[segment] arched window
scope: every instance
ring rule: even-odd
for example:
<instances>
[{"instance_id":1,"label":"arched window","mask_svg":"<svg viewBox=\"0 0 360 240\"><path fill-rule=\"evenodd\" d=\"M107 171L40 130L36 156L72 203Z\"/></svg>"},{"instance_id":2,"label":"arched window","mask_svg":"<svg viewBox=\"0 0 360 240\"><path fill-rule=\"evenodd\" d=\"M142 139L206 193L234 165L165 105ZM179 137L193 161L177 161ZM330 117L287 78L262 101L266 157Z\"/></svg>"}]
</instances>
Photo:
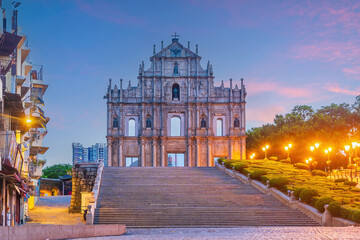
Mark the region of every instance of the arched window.
<instances>
[{"instance_id":1,"label":"arched window","mask_svg":"<svg viewBox=\"0 0 360 240\"><path fill-rule=\"evenodd\" d=\"M113 119L113 128L118 128L119 126L118 122L118 118L115 116Z\"/></svg>"},{"instance_id":2,"label":"arched window","mask_svg":"<svg viewBox=\"0 0 360 240\"><path fill-rule=\"evenodd\" d=\"M202 118L201 121L201 128L206 128L206 122L204 118Z\"/></svg>"},{"instance_id":3,"label":"arched window","mask_svg":"<svg viewBox=\"0 0 360 240\"><path fill-rule=\"evenodd\" d=\"M234 127L237 128L240 126L239 119L237 118L235 118L234 123Z\"/></svg>"},{"instance_id":4,"label":"arched window","mask_svg":"<svg viewBox=\"0 0 360 240\"><path fill-rule=\"evenodd\" d=\"M219 119L217 119L216 125L217 129L216 134L218 136L223 136L223 121L220 117Z\"/></svg>"},{"instance_id":5,"label":"arched window","mask_svg":"<svg viewBox=\"0 0 360 240\"><path fill-rule=\"evenodd\" d=\"M180 100L180 88L179 84L175 83L172 87L172 99L175 100Z\"/></svg>"},{"instance_id":6,"label":"arched window","mask_svg":"<svg viewBox=\"0 0 360 240\"><path fill-rule=\"evenodd\" d=\"M180 136L181 132L181 121L180 117L179 117L176 116L171 118L171 134L169 135L174 136Z\"/></svg>"},{"instance_id":7,"label":"arched window","mask_svg":"<svg viewBox=\"0 0 360 240\"><path fill-rule=\"evenodd\" d=\"M149 116L146 121L146 128L151 128L151 124L152 126L151 121L150 117Z\"/></svg>"},{"instance_id":8,"label":"arched window","mask_svg":"<svg viewBox=\"0 0 360 240\"><path fill-rule=\"evenodd\" d=\"M129 119L128 124L128 136L135 136L136 129L135 124L135 119Z\"/></svg>"}]
</instances>

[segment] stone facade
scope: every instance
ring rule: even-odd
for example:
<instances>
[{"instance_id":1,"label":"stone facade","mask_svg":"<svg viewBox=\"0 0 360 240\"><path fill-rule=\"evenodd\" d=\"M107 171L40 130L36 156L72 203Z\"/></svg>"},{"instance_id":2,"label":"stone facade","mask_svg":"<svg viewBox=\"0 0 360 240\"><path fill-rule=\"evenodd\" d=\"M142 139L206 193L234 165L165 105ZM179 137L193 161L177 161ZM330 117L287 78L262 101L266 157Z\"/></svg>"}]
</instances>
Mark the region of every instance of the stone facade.
<instances>
[{"instance_id":1,"label":"stone facade","mask_svg":"<svg viewBox=\"0 0 360 240\"><path fill-rule=\"evenodd\" d=\"M76 164L72 169L72 192L70 208L70 212L76 213L80 213L82 209L81 208L83 207L84 209L88 206L82 206L81 205L81 193L84 192L90 193L93 189L96 177L97 176L98 164L80 163L81 164Z\"/></svg>"},{"instance_id":2,"label":"stone facade","mask_svg":"<svg viewBox=\"0 0 360 240\"><path fill-rule=\"evenodd\" d=\"M223 81L219 87L215 87L212 65L208 62L206 69L201 68L197 44L195 53L190 50L190 43L185 48L175 36L170 45L164 48L161 42L161 52L156 53L154 45L153 56L150 57L151 65L149 69L145 70L144 63L140 64L137 86L131 86L131 81L125 89L121 78L119 89L115 83L114 88L110 79L106 97L107 101L107 132L108 154L108 166L129 166L133 161L136 166L174 166L197 167L214 166L214 158L223 157L234 159L245 159L245 103L246 92L242 78L240 89L236 84L234 88L230 78L230 88L225 88ZM179 160L176 166L171 158L176 155Z\"/></svg>"}]
</instances>

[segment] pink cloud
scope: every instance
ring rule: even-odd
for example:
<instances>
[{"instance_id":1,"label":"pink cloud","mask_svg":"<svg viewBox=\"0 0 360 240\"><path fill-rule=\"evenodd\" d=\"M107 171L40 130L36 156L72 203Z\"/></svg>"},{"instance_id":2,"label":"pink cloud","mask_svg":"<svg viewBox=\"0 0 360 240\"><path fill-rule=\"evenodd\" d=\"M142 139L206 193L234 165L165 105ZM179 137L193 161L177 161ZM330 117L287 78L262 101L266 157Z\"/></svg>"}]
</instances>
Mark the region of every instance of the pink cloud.
<instances>
[{"instance_id":1,"label":"pink cloud","mask_svg":"<svg viewBox=\"0 0 360 240\"><path fill-rule=\"evenodd\" d=\"M338 84L326 84L325 89L331 92L340 93L346 95L356 96L360 95L360 88L359 88L352 90L346 89L338 86Z\"/></svg>"},{"instance_id":2,"label":"pink cloud","mask_svg":"<svg viewBox=\"0 0 360 240\"><path fill-rule=\"evenodd\" d=\"M260 82L256 80L248 80L246 84L247 92L253 95L268 92L272 92L279 95L290 98L305 98L313 96L315 90L311 86L305 87L293 87L285 86L278 82L274 81L268 81Z\"/></svg>"},{"instance_id":3,"label":"pink cloud","mask_svg":"<svg viewBox=\"0 0 360 240\"><path fill-rule=\"evenodd\" d=\"M247 116L247 121L259 121L263 123L271 123L273 120L276 114L282 113L286 110L284 106L276 105L263 105L265 106L248 107L246 112Z\"/></svg>"},{"instance_id":4,"label":"pink cloud","mask_svg":"<svg viewBox=\"0 0 360 240\"><path fill-rule=\"evenodd\" d=\"M342 71L347 74L350 75L360 75L360 66L353 66L355 67L347 68L343 68Z\"/></svg>"},{"instance_id":5,"label":"pink cloud","mask_svg":"<svg viewBox=\"0 0 360 240\"><path fill-rule=\"evenodd\" d=\"M356 45L350 42L335 42L324 41L320 42L316 42L311 44L300 46L293 47L292 51L294 55L292 56L296 59L305 60L321 60L327 62L335 62L340 64L344 64L348 63L352 64L358 62L359 62L360 49L360 45Z\"/></svg>"}]
</instances>

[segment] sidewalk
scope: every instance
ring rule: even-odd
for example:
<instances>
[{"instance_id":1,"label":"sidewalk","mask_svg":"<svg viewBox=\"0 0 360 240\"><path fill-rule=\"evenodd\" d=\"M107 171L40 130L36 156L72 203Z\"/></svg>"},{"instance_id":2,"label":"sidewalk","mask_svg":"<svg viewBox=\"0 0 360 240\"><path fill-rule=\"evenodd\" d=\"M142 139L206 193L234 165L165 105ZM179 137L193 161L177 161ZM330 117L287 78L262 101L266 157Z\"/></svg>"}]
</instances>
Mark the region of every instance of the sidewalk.
<instances>
[{"instance_id":1,"label":"sidewalk","mask_svg":"<svg viewBox=\"0 0 360 240\"><path fill-rule=\"evenodd\" d=\"M340 227L336 228L326 227L241 227L237 228L168 228L146 229L127 229L127 233L121 236L113 236L90 238L78 238L77 240L83 239L92 240L139 240L137 239L146 240L190 239L193 240L215 239L222 240L275 240L282 239L287 240L296 239L308 240L327 239L360 239L359 233L360 229L355 227Z\"/></svg>"},{"instance_id":2,"label":"sidewalk","mask_svg":"<svg viewBox=\"0 0 360 240\"><path fill-rule=\"evenodd\" d=\"M79 213L68 213L68 207L70 206L71 196L52 196L48 197L40 197L33 210L29 210L30 221L25 224L50 224L71 225L83 225L86 223L83 219L83 215Z\"/></svg>"}]
</instances>

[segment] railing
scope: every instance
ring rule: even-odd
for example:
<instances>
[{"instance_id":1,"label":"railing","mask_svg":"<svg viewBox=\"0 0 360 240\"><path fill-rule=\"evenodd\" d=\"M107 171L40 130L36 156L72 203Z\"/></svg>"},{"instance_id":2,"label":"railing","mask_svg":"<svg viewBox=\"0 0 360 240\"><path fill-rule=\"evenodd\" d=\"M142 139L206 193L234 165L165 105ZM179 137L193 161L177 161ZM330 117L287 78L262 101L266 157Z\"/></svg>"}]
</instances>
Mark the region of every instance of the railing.
<instances>
[{"instance_id":1,"label":"railing","mask_svg":"<svg viewBox=\"0 0 360 240\"><path fill-rule=\"evenodd\" d=\"M356 169L344 169L340 170L334 170L329 173L328 178L332 179L347 178L348 180L357 182L359 185L360 172L355 170Z\"/></svg>"},{"instance_id":2,"label":"railing","mask_svg":"<svg viewBox=\"0 0 360 240\"><path fill-rule=\"evenodd\" d=\"M0 152L1 158L9 162L11 166L12 167L16 167L17 159L17 154L18 148L15 135L13 131L0 131Z\"/></svg>"},{"instance_id":3,"label":"railing","mask_svg":"<svg viewBox=\"0 0 360 240\"><path fill-rule=\"evenodd\" d=\"M30 73L30 79L33 80L43 80L43 66L41 65L34 65L33 63L32 68L32 69Z\"/></svg>"}]
</instances>

